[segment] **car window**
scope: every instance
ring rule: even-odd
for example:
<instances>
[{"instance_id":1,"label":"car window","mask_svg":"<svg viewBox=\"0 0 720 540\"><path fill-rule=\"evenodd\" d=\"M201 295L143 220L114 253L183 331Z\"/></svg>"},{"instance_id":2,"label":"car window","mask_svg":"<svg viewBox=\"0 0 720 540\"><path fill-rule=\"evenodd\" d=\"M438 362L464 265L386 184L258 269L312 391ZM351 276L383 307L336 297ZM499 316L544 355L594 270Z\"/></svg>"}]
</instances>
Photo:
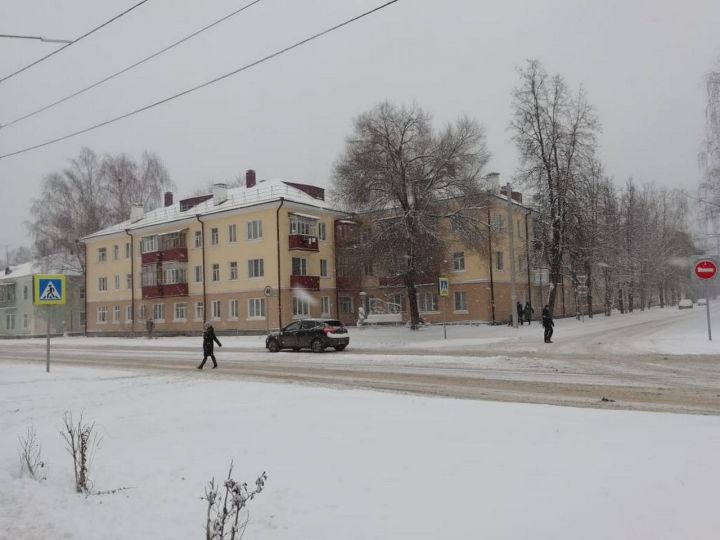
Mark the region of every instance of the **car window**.
<instances>
[{"instance_id":1,"label":"car window","mask_svg":"<svg viewBox=\"0 0 720 540\"><path fill-rule=\"evenodd\" d=\"M334 327L338 327L342 326L342 323L338 320L326 320L325 323L326 325Z\"/></svg>"},{"instance_id":2,"label":"car window","mask_svg":"<svg viewBox=\"0 0 720 540\"><path fill-rule=\"evenodd\" d=\"M290 332L295 331L297 331L300 327L300 322L294 322L285 327L284 331Z\"/></svg>"},{"instance_id":3,"label":"car window","mask_svg":"<svg viewBox=\"0 0 720 540\"><path fill-rule=\"evenodd\" d=\"M311 329L317 327L319 323L316 321L312 321L304 320L306 321L302 321L301 326L302 329Z\"/></svg>"}]
</instances>

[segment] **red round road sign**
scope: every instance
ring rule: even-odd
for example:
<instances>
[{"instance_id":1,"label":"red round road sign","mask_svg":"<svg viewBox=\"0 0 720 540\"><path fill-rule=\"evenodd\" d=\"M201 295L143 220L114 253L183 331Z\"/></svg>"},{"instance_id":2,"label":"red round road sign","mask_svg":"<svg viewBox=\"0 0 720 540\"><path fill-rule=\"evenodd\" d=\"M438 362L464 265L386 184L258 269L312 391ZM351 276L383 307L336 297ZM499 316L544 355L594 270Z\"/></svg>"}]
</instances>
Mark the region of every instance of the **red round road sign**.
<instances>
[{"instance_id":1,"label":"red round road sign","mask_svg":"<svg viewBox=\"0 0 720 540\"><path fill-rule=\"evenodd\" d=\"M694 270L697 277L704 280L710 279L714 278L717 274L717 267L716 263L711 260L706 259L696 262Z\"/></svg>"}]
</instances>

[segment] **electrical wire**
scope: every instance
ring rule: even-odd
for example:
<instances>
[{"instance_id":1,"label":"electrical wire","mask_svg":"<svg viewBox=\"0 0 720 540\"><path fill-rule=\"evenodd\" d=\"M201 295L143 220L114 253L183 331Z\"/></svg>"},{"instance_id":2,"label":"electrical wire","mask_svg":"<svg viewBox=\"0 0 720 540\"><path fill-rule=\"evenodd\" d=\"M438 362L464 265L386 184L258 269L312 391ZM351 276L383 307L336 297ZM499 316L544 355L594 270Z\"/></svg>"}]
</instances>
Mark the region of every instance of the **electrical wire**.
<instances>
[{"instance_id":1,"label":"electrical wire","mask_svg":"<svg viewBox=\"0 0 720 540\"><path fill-rule=\"evenodd\" d=\"M189 40L207 30L221 23L263 0L255 0L187 36L156 52L86 87L49 104L6 123L0 123L0 129L6 128L58 105L101 85L110 80L133 69L138 66L156 57Z\"/></svg>"},{"instance_id":2,"label":"electrical wire","mask_svg":"<svg viewBox=\"0 0 720 540\"><path fill-rule=\"evenodd\" d=\"M302 40L234 70L218 77L137 109L77 131L31 146L5 154L0 155L0 160L56 143L99 128L140 113L188 94L213 84L256 66L292 50L381 10L399 1L400 0L391 0L385 3L306 38Z\"/></svg>"},{"instance_id":3,"label":"electrical wire","mask_svg":"<svg viewBox=\"0 0 720 540\"><path fill-rule=\"evenodd\" d=\"M0 34L0 38L23 39L34 40L38 40L42 42L51 43L63 43L67 44L72 43L72 40L57 39L53 38L49 38L41 36L22 35L6 34Z\"/></svg>"},{"instance_id":4,"label":"electrical wire","mask_svg":"<svg viewBox=\"0 0 720 540\"><path fill-rule=\"evenodd\" d=\"M105 22L89 31L67 44L14 72L0 79L0 83L1 83L21 73L60 52L87 37L145 3L150 0L141 0L141 1Z\"/></svg>"}]
</instances>

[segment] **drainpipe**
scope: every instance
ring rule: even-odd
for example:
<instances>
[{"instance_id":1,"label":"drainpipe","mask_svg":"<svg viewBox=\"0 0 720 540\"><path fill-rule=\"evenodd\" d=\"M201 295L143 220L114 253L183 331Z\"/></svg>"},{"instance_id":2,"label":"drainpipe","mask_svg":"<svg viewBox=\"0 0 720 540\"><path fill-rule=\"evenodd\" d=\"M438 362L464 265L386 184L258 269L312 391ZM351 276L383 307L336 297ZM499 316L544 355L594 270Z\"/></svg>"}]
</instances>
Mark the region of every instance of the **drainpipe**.
<instances>
[{"instance_id":1,"label":"drainpipe","mask_svg":"<svg viewBox=\"0 0 720 540\"><path fill-rule=\"evenodd\" d=\"M205 252L205 233L204 222L200 218L200 214L196 214L196 219L201 225L201 233L202 241L201 245L202 249L202 272L203 294L203 326L207 319L206 283Z\"/></svg>"},{"instance_id":2,"label":"drainpipe","mask_svg":"<svg viewBox=\"0 0 720 540\"><path fill-rule=\"evenodd\" d=\"M336 283L335 292L335 299L336 319L340 320L339 319L339 288L337 279L338 279L337 271L338 267L338 256L337 247L338 243L337 239L338 237L337 233L338 229L338 220L336 219L333 224L333 239L332 246L333 244L334 263L335 285Z\"/></svg>"},{"instance_id":3,"label":"drainpipe","mask_svg":"<svg viewBox=\"0 0 720 540\"><path fill-rule=\"evenodd\" d=\"M279 217L279 213L284 204L284 197L280 197L280 203L276 211L276 228L277 250L277 275L278 305L278 330L282 329L282 316L281 285L281 274L280 255L281 257L280 248L280 238ZM269 317L269 313L265 315Z\"/></svg>"},{"instance_id":4,"label":"drainpipe","mask_svg":"<svg viewBox=\"0 0 720 540\"><path fill-rule=\"evenodd\" d=\"M131 334L134 334L135 322L136 315L135 311L134 292L134 240L132 235L129 231L129 229L125 229L125 233L130 237L130 248L131 270L131 314L132 312L131 321ZM86 315L86 321L87 319L87 313Z\"/></svg>"},{"instance_id":5,"label":"drainpipe","mask_svg":"<svg viewBox=\"0 0 720 540\"><path fill-rule=\"evenodd\" d=\"M491 307L492 321L493 325L496 321L495 314L494 280L493 275L492 246L492 227L490 221L491 217L490 210L490 206L488 206L487 211L487 216L489 228L488 233L488 247L489 255L488 259L489 263L490 288L491 296Z\"/></svg>"},{"instance_id":6,"label":"drainpipe","mask_svg":"<svg viewBox=\"0 0 720 540\"><path fill-rule=\"evenodd\" d=\"M526 237L525 235L526 245L526 259L527 277L527 281L528 301L532 305L531 277L530 269L530 265L529 244L530 244L529 233L528 218L530 211L525 212L525 229Z\"/></svg>"}]
</instances>

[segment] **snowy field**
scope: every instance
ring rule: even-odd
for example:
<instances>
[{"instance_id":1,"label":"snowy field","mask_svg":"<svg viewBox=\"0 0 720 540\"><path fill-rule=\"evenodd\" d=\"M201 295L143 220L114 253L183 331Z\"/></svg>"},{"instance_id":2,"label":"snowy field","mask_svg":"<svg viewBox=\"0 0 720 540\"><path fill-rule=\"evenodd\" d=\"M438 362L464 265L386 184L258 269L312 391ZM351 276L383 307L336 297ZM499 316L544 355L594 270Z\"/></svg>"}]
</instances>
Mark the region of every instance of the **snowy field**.
<instances>
[{"instance_id":1,"label":"snowy field","mask_svg":"<svg viewBox=\"0 0 720 540\"><path fill-rule=\"evenodd\" d=\"M265 491L250 505L251 515L245 539L469 539L715 539L720 526L716 495L720 477L716 451L720 443L720 417L568 408L409 396L378 392L242 382L188 373L168 375L60 366L47 375L40 365L2 362L0 368L0 537L7 540L80 539L204 539L204 501L200 500L207 480L225 475L230 458L235 460L236 477L251 482L264 470L269 476ZM57 432L66 409L95 420L104 440L90 472L95 491L132 488L112 495L84 497L73 492L71 462ZM48 479L40 482L18 477L17 438L32 421L41 438Z\"/></svg>"}]
</instances>

